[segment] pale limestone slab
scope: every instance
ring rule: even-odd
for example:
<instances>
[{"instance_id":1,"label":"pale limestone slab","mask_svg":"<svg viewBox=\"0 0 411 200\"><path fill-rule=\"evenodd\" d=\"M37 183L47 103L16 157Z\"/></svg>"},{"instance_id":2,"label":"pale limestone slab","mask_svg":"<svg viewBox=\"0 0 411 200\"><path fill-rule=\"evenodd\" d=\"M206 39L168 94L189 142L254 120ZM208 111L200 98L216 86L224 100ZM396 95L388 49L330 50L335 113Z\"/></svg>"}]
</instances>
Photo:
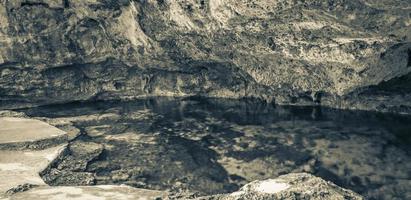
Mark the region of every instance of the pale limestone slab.
<instances>
[{"instance_id":1,"label":"pale limestone slab","mask_svg":"<svg viewBox=\"0 0 411 200\"><path fill-rule=\"evenodd\" d=\"M33 142L42 140L47 139L57 138L65 135L66 133L59 129L44 122L38 120L22 118L6 117L2 117L0 120L0 144L18 143Z\"/></svg>"},{"instance_id":2,"label":"pale limestone slab","mask_svg":"<svg viewBox=\"0 0 411 200\"><path fill-rule=\"evenodd\" d=\"M39 174L42 171L47 168L50 163L54 160L63 152L66 147L66 144L55 147L49 148L44 150L36 151L16 151L0 150L0 196L5 194L9 190L23 184L42 185L47 185L41 178Z\"/></svg>"},{"instance_id":3,"label":"pale limestone slab","mask_svg":"<svg viewBox=\"0 0 411 200\"><path fill-rule=\"evenodd\" d=\"M164 198L168 195L166 192L151 190L135 188L127 186L122 185L118 186L110 185L102 185L100 186L63 186L53 187L45 186L34 188L28 191L16 194L5 199L8 200L24 200L28 199L45 200L154 200L160 198Z\"/></svg>"}]
</instances>

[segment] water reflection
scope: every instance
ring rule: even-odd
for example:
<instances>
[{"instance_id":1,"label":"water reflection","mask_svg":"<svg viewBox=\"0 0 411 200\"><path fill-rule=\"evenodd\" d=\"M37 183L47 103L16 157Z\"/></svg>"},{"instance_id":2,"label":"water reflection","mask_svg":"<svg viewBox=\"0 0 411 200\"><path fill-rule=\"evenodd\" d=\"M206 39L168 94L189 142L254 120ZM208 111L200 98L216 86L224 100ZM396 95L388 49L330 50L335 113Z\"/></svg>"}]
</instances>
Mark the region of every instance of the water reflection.
<instances>
[{"instance_id":1,"label":"water reflection","mask_svg":"<svg viewBox=\"0 0 411 200\"><path fill-rule=\"evenodd\" d=\"M176 99L159 98L122 103L118 101L59 105L22 110L32 116L39 116L72 121L84 134L76 142L84 141L104 144L104 153L89 163L84 171L95 173L96 184L124 184L154 189L186 190L208 194L231 192L251 180L272 178L291 172L308 172L360 193L370 199L411 199L411 132L411 117L380 113L345 111L316 107L280 107L249 100L244 101L209 99ZM82 159L71 155L73 159Z\"/></svg>"}]
</instances>

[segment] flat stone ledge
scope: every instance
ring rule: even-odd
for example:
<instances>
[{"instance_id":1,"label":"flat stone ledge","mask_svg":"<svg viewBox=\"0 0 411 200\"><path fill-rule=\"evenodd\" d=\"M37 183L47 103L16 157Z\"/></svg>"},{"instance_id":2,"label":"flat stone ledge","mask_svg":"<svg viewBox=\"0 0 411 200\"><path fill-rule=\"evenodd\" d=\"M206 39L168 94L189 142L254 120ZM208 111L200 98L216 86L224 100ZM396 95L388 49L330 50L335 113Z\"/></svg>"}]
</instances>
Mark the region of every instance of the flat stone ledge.
<instances>
[{"instance_id":1,"label":"flat stone ledge","mask_svg":"<svg viewBox=\"0 0 411 200\"><path fill-rule=\"evenodd\" d=\"M127 186L116 186L112 185L94 186L60 186L58 187L48 186L40 176L59 156L62 156L67 148L67 133L42 121L31 119L15 117L0 117L0 200L22 200L30 199L45 200L53 199L60 200L71 199L122 200L137 200L160 199L166 198L167 192L134 188Z\"/></svg>"},{"instance_id":2,"label":"flat stone ledge","mask_svg":"<svg viewBox=\"0 0 411 200\"><path fill-rule=\"evenodd\" d=\"M66 132L63 131L42 121L32 119L9 117L0 117L0 150L13 150L34 149L43 149L67 142L68 138Z\"/></svg>"},{"instance_id":3,"label":"flat stone ledge","mask_svg":"<svg viewBox=\"0 0 411 200\"><path fill-rule=\"evenodd\" d=\"M61 145L59 146L38 151L16 151L4 150L0 151L0 197L4 194L9 193L17 188L24 186L33 185L37 186L40 185L47 185L42 179L39 174L43 171L66 149L66 145Z\"/></svg>"},{"instance_id":4,"label":"flat stone ledge","mask_svg":"<svg viewBox=\"0 0 411 200\"><path fill-rule=\"evenodd\" d=\"M8 200L24 200L28 199L45 200L111 200L148 200L165 199L167 196L167 192L135 188L129 186L125 186L121 185L120 186L108 185L101 185L99 186L60 186L56 187L44 186L34 188L25 192L18 193L6 198Z\"/></svg>"}]
</instances>

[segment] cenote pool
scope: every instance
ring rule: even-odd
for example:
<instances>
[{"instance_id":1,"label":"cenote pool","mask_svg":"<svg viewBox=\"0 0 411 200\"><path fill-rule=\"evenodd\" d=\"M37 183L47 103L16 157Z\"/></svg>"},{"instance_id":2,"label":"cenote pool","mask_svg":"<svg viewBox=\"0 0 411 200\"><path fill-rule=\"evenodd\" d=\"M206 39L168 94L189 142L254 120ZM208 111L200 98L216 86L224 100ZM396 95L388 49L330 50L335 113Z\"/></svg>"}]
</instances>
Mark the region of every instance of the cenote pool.
<instances>
[{"instance_id":1,"label":"cenote pool","mask_svg":"<svg viewBox=\"0 0 411 200\"><path fill-rule=\"evenodd\" d=\"M70 121L83 133L71 142L71 151L51 168L45 179L50 185L105 184L126 184L142 188L210 194L232 192L250 181L266 179L293 172L307 172L333 182L342 187L354 190L369 199L411 199L411 117L398 115L356 111L346 111L317 107L306 107L276 106L250 100L185 99L156 98L126 102L119 101L64 104L20 110L33 117L45 117L63 121ZM65 180L65 173L74 178ZM89 149L84 151L75 149Z\"/></svg>"}]
</instances>

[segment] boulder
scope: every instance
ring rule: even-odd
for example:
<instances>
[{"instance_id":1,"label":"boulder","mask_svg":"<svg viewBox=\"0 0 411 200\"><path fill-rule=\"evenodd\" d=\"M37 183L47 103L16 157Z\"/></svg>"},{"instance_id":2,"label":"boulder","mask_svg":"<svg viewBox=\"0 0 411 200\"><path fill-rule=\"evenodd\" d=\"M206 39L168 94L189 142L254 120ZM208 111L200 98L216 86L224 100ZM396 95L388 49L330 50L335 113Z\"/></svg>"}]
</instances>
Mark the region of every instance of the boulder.
<instances>
[{"instance_id":1,"label":"boulder","mask_svg":"<svg viewBox=\"0 0 411 200\"><path fill-rule=\"evenodd\" d=\"M270 199L283 200L295 199L324 200L345 200L349 199L354 200L360 200L364 198L352 191L341 188L334 184L326 181L322 179L306 173L291 173L289 174L283 175L275 179L271 179L260 181L255 181L245 185L238 191L230 194L218 195L211 197L202 197L197 199L205 200L209 199L218 200L239 200L243 199L258 200L266 200Z\"/></svg>"}]
</instances>

